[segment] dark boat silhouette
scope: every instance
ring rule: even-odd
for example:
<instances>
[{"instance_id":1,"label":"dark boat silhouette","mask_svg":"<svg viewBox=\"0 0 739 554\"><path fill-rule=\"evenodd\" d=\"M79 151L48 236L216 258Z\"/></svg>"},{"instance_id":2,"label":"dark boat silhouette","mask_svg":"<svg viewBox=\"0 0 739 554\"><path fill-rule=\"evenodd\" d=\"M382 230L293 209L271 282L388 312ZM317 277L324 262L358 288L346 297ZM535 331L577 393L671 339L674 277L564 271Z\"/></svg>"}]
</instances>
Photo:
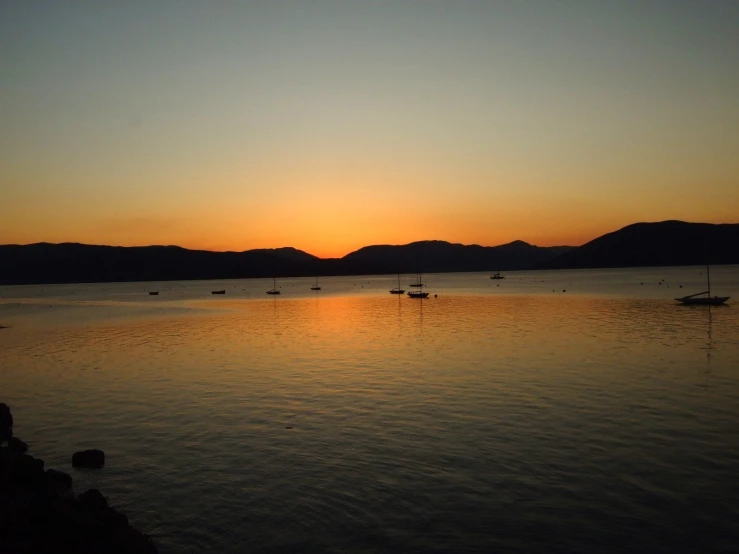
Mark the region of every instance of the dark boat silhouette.
<instances>
[{"instance_id":1,"label":"dark boat silhouette","mask_svg":"<svg viewBox=\"0 0 739 554\"><path fill-rule=\"evenodd\" d=\"M225 289L223 290L219 290L211 291L211 294L216 294L225 295L226 292Z\"/></svg>"},{"instance_id":2,"label":"dark boat silhouette","mask_svg":"<svg viewBox=\"0 0 739 554\"><path fill-rule=\"evenodd\" d=\"M415 291L410 291L407 293L410 298L419 299L427 298L430 294L421 290L417 290ZM420 272L417 276L417 284L412 284L409 286L421 287L426 286L422 282L422 276Z\"/></svg>"},{"instance_id":3,"label":"dark boat silhouette","mask_svg":"<svg viewBox=\"0 0 739 554\"><path fill-rule=\"evenodd\" d=\"M316 278L315 285L311 286L311 290L315 291L319 291L322 290L320 286L318 284L317 275Z\"/></svg>"},{"instance_id":4,"label":"dark boat silhouette","mask_svg":"<svg viewBox=\"0 0 739 554\"><path fill-rule=\"evenodd\" d=\"M266 290L266 294L273 295L277 295L282 294L280 290L276 288L276 278L273 278L273 288L267 291Z\"/></svg>"},{"instance_id":5,"label":"dark boat silhouette","mask_svg":"<svg viewBox=\"0 0 739 554\"><path fill-rule=\"evenodd\" d=\"M430 294L428 292L422 291L418 290L420 291L410 291L407 293L410 298L419 299L427 298Z\"/></svg>"},{"instance_id":6,"label":"dark boat silhouette","mask_svg":"<svg viewBox=\"0 0 739 554\"><path fill-rule=\"evenodd\" d=\"M395 288L389 290L390 294L404 294L405 290L400 288L400 274L398 274L398 286Z\"/></svg>"},{"instance_id":7,"label":"dark boat silhouette","mask_svg":"<svg viewBox=\"0 0 739 554\"><path fill-rule=\"evenodd\" d=\"M494 274L495 275L490 276L490 279L497 280L503 279L506 277L500 275L500 271L499 271Z\"/></svg>"},{"instance_id":8,"label":"dark boat silhouette","mask_svg":"<svg viewBox=\"0 0 739 554\"><path fill-rule=\"evenodd\" d=\"M157 291L149 291L148 295L157 295L160 293Z\"/></svg>"},{"instance_id":9,"label":"dark boat silhouette","mask_svg":"<svg viewBox=\"0 0 739 554\"><path fill-rule=\"evenodd\" d=\"M722 305L731 298L729 296L725 297L711 296L710 271L709 265L706 263L706 268L707 284L708 290L683 297L674 299L676 300L684 305ZM704 294L708 296L703 297Z\"/></svg>"},{"instance_id":10,"label":"dark boat silhouette","mask_svg":"<svg viewBox=\"0 0 739 554\"><path fill-rule=\"evenodd\" d=\"M418 288L423 287L425 286L423 282L422 283L421 273L417 273L417 278L415 283L413 283L409 284L410 287L414 287Z\"/></svg>"}]
</instances>

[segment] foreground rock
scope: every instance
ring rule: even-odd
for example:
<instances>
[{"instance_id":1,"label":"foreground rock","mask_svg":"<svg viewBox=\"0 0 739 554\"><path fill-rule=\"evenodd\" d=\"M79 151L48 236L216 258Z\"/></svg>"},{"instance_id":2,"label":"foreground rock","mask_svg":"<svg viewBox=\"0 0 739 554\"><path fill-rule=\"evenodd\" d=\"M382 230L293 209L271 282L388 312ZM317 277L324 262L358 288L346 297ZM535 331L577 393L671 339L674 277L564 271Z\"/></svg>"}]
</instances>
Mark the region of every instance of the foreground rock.
<instances>
[{"instance_id":1,"label":"foreground rock","mask_svg":"<svg viewBox=\"0 0 739 554\"><path fill-rule=\"evenodd\" d=\"M0 444L4 441L9 440L12 436L13 417L8 406L4 403L0 403Z\"/></svg>"},{"instance_id":2,"label":"foreground rock","mask_svg":"<svg viewBox=\"0 0 739 554\"><path fill-rule=\"evenodd\" d=\"M95 449L89 450L79 451L73 454L72 459L72 463L73 467L78 467L91 468L95 469L104 467L105 460L105 456L103 451Z\"/></svg>"},{"instance_id":3,"label":"foreground rock","mask_svg":"<svg viewBox=\"0 0 739 554\"><path fill-rule=\"evenodd\" d=\"M0 403L0 505L0 554L37 554L50 552L62 554L153 554L158 551L149 538L129 525L127 517L108 505L107 499L95 488L76 496L73 489L73 478L65 472L44 468L44 461L26 453L27 445L12 435L12 416L8 407ZM91 460L99 462L101 458L96 453Z\"/></svg>"}]
</instances>

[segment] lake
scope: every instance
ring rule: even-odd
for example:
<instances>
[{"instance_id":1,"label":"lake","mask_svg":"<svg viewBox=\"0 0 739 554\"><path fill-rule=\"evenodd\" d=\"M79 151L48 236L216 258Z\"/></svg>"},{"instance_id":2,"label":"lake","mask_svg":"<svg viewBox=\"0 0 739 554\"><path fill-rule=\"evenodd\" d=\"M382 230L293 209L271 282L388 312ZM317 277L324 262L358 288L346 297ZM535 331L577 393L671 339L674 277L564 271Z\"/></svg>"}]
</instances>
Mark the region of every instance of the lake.
<instances>
[{"instance_id":1,"label":"lake","mask_svg":"<svg viewBox=\"0 0 739 554\"><path fill-rule=\"evenodd\" d=\"M77 493L96 486L140 529L153 535L162 552L737 552L739 539L739 312L739 265L710 268L714 294L733 296L728 307L682 307L672 298L705 290L705 267L525 272L506 272L499 282L482 273L423 275L431 297L423 301L390 295L396 276L320 277L321 292L310 291L314 279L277 279L282 295L267 297L272 280L55 285L0 287L0 345L0 401L10 404L16 421L15 434L30 444L32 454L73 476ZM82 448L101 448L107 453L106 467L99 471L72 470L71 453ZM414 276L402 276L401 285L407 289Z\"/></svg>"}]
</instances>

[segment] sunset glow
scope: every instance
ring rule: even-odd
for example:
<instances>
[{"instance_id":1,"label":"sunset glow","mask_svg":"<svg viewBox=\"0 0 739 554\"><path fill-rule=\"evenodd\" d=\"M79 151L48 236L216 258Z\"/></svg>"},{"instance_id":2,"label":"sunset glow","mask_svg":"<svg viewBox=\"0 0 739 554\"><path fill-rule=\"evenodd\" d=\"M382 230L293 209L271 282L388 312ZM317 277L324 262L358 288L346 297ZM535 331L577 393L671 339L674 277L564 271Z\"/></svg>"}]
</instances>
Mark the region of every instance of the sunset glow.
<instances>
[{"instance_id":1,"label":"sunset glow","mask_svg":"<svg viewBox=\"0 0 739 554\"><path fill-rule=\"evenodd\" d=\"M122 245L173 244L195 249L230 250L292 246L322 257L339 257L368 244L399 244L428 239L493 246L519 239L542 246L582 243L633 222L675 219L720 223L739 221L739 3L727 2L425 2L321 2L169 3L17 2L3 8L0 28L4 41L0 160L0 243L69 242Z\"/></svg>"}]
</instances>

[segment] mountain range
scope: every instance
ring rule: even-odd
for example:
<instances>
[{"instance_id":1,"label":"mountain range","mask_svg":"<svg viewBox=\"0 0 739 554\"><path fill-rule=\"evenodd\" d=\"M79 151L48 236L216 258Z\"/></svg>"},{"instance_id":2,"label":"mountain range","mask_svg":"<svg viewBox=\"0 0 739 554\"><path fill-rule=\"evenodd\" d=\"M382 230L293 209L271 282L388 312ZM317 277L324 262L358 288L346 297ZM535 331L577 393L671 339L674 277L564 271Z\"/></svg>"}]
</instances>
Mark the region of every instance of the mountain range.
<instances>
[{"instance_id":1,"label":"mountain range","mask_svg":"<svg viewBox=\"0 0 739 554\"><path fill-rule=\"evenodd\" d=\"M579 247L539 247L520 241L493 247L456 244L443 241L423 241L402 245L377 245L364 247L341 258L323 259L293 248L261 249L238 252L216 252L186 249L176 246L118 247L66 243L58 244L0 245L0 284L24 284L211 279L267 277L414 273L421 271L428 273L469 271L682 265L692 265L705 263L724 264L739 263L739 224L708 224L668 221L657 223L638 223L602 236Z\"/></svg>"}]
</instances>

